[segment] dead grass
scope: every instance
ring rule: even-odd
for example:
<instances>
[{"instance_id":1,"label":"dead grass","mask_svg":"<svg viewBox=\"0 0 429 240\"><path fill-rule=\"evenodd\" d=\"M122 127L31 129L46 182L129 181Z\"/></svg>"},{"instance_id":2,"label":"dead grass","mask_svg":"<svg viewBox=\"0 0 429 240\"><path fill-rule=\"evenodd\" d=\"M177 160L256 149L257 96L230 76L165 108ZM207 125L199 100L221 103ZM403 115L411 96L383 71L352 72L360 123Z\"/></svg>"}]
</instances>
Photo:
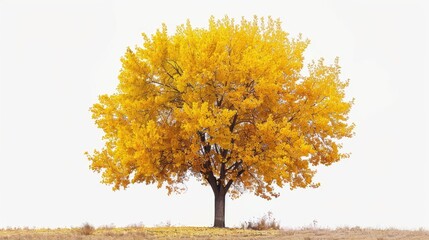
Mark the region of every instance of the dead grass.
<instances>
[{"instance_id":1,"label":"dead grass","mask_svg":"<svg viewBox=\"0 0 429 240\"><path fill-rule=\"evenodd\" d=\"M243 229L262 230L279 230L280 228L280 223L274 218L272 213L270 212L269 212L262 217L256 220L252 221L247 221L241 224L241 228Z\"/></svg>"},{"instance_id":2,"label":"dead grass","mask_svg":"<svg viewBox=\"0 0 429 240\"><path fill-rule=\"evenodd\" d=\"M314 229L310 228L302 229L262 230L258 231L245 229L224 229L197 227L161 227L149 228L142 226L131 226L126 228L102 227L95 229L90 235L82 235L81 228L47 229L30 229L26 228L12 229L0 229L0 239L17 240L103 240L113 240L162 239L192 239L196 240L209 239L215 240L226 239L248 240L253 239L305 240L429 240L429 232L423 229L414 231L391 229L372 229L354 228L322 229Z\"/></svg>"},{"instance_id":3,"label":"dead grass","mask_svg":"<svg viewBox=\"0 0 429 240\"><path fill-rule=\"evenodd\" d=\"M92 235L95 231L95 227L94 227L88 223L84 223L80 229L79 230L80 234L83 235Z\"/></svg>"}]
</instances>

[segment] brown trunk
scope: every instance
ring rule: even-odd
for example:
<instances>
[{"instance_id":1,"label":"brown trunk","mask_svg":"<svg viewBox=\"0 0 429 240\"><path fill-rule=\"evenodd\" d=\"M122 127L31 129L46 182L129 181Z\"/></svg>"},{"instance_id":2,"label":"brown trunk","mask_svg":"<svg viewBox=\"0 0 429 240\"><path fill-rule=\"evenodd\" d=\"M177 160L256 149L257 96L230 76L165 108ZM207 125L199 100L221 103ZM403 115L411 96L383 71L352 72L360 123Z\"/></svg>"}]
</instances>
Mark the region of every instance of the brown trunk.
<instances>
[{"instance_id":1,"label":"brown trunk","mask_svg":"<svg viewBox=\"0 0 429 240\"><path fill-rule=\"evenodd\" d=\"M214 223L214 227L223 228L225 227L225 196L226 194L221 187L220 191L214 192L215 202L215 208Z\"/></svg>"}]
</instances>

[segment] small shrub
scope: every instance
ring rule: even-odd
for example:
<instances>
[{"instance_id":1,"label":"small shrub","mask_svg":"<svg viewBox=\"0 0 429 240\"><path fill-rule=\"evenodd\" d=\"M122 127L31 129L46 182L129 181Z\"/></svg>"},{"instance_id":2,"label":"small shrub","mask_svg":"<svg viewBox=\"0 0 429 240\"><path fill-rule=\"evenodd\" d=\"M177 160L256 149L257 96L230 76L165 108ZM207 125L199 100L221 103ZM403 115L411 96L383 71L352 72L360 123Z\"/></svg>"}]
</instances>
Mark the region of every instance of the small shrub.
<instances>
[{"instance_id":1,"label":"small shrub","mask_svg":"<svg viewBox=\"0 0 429 240\"><path fill-rule=\"evenodd\" d=\"M80 229L79 230L80 234L85 235L91 235L95 232L95 228L91 225L88 223L84 223Z\"/></svg>"},{"instance_id":2,"label":"small shrub","mask_svg":"<svg viewBox=\"0 0 429 240\"><path fill-rule=\"evenodd\" d=\"M280 229L280 225L278 221L272 216L272 212L269 212L262 217L263 218L258 219L255 221L247 221L241 224L241 228L243 229L262 230L266 230L271 229L276 230Z\"/></svg>"}]
</instances>

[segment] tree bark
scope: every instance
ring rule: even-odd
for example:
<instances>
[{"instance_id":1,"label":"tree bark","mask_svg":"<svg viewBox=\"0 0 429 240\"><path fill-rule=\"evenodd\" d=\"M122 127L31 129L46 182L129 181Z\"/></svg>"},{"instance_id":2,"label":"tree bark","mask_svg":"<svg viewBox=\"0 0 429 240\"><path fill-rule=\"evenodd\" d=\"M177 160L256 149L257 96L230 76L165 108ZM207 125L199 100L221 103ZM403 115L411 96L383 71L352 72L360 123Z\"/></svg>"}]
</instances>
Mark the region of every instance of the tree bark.
<instances>
[{"instance_id":1,"label":"tree bark","mask_svg":"<svg viewBox=\"0 0 429 240\"><path fill-rule=\"evenodd\" d=\"M222 186L219 186L218 191L214 191L215 205L214 223L214 227L220 228L224 228L225 226L225 200L226 190L225 192Z\"/></svg>"}]
</instances>

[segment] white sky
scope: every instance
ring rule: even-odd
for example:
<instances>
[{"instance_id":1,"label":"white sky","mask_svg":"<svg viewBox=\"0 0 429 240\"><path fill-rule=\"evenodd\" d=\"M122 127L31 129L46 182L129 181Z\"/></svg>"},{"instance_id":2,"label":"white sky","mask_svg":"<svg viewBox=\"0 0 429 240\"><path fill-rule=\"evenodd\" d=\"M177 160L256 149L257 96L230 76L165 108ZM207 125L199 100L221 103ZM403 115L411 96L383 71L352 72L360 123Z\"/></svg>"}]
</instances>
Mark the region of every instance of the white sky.
<instances>
[{"instance_id":1,"label":"white sky","mask_svg":"<svg viewBox=\"0 0 429 240\"><path fill-rule=\"evenodd\" d=\"M14 226L59 227L77 226L87 221L97 226L112 223L119 227L140 222L148 226L168 221L176 225L211 226L213 221L213 199L211 188L190 181L186 194L167 196L166 190L144 185L135 185L124 191L112 192L110 186L99 184L100 176L87 168L89 164L83 153L102 146L102 132L95 126L88 108L97 101L98 94L112 93L116 87L121 57L127 47L142 43L141 32L152 33L164 22L174 31L176 25L184 23L188 17L194 26L206 26L210 14L220 18L226 14L235 18L270 15L283 21L284 29L294 36L301 33L312 41L306 53L306 61L324 56L330 63L338 55L343 69L342 77L352 79L347 96L357 98L350 118L357 124L356 136L345 144L345 150L352 152L352 157L330 167L320 169L316 179L322 183L320 189L282 190L279 198L269 202L247 193L238 200L228 200L226 208L226 224L231 227L271 210L284 227L308 226L315 219L321 227L356 226L366 227L429 228L429 100L428 95L429 43L429 12L423 1L327 1L251 1L60 1L0 1L0 227Z\"/></svg>"}]
</instances>

